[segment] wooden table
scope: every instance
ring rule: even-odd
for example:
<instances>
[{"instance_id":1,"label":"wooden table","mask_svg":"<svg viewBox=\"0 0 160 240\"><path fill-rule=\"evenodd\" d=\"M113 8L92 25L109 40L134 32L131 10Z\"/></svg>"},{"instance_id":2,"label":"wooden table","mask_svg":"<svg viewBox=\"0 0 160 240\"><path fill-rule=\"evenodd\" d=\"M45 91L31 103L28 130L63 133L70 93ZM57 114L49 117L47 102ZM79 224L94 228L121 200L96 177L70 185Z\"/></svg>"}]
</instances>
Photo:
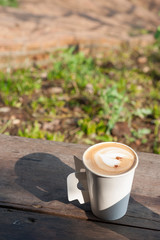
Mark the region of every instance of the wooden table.
<instances>
[{"instance_id":1,"label":"wooden table","mask_svg":"<svg viewBox=\"0 0 160 240\"><path fill-rule=\"evenodd\" d=\"M90 210L90 204L79 205L78 201L68 202L67 197L66 179L69 174L74 171L74 156L81 158L84 151L88 146L83 145L63 143L32 139L0 135L0 240L7 240L58 239L99 239L160 239L160 165L160 155L145 153L138 153L140 160L135 176L128 210L126 215L119 220L111 222L105 222L93 216Z\"/></svg>"}]
</instances>

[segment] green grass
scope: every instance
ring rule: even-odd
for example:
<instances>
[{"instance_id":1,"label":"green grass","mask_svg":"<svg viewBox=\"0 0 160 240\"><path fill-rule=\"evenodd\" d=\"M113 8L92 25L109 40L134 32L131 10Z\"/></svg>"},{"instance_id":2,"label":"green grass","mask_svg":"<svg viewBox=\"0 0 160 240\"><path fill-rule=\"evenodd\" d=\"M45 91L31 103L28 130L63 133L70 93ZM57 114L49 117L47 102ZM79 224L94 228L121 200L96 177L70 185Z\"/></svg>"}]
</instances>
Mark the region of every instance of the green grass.
<instances>
[{"instance_id":1,"label":"green grass","mask_svg":"<svg viewBox=\"0 0 160 240\"><path fill-rule=\"evenodd\" d=\"M0 0L0 5L3 6L14 7L18 7L18 1L16 0Z\"/></svg>"},{"instance_id":2,"label":"green grass","mask_svg":"<svg viewBox=\"0 0 160 240\"><path fill-rule=\"evenodd\" d=\"M121 47L115 51L113 50L108 51L106 56L101 59L93 58L85 56L82 52L76 52L71 48L57 52L53 57L53 65L46 68L33 67L29 69L20 69L9 72L0 72L0 109L4 106L9 108L9 114L4 117L0 124L1 133L34 138L39 138L58 141L63 141L92 144L101 141L120 141L129 144L136 144L144 150L160 153L159 145L160 97L160 72L159 64L160 54L158 45L153 45L146 48L141 48L135 47L131 49L126 46ZM124 129L122 134L118 133L114 134L116 128L118 123L126 123L129 133Z\"/></svg>"}]
</instances>

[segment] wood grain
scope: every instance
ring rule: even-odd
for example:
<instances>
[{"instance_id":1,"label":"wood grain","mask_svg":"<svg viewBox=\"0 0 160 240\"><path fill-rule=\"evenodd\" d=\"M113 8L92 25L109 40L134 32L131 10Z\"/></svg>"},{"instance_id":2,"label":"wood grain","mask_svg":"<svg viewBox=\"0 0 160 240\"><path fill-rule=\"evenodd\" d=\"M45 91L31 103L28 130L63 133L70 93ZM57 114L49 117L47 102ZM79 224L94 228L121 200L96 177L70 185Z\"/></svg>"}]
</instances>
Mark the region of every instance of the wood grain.
<instances>
[{"instance_id":1,"label":"wood grain","mask_svg":"<svg viewBox=\"0 0 160 240\"><path fill-rule=\"evenodd\" d=\"M74 161L73 157L76 156L81 159L84 151L88 146L75 144L62 143L47 141L0 135L0 206L21 209L44 213L55 214L59 216L64 216L82 219L87 219L99 222L101 221L93 216L90 210L90 204L85 204L81 205L76 201L69 203L67 198L66 179L69 174L74 171ZM160 176L159 172L160 166L160 156L158 155L145 153L138 153L140 158L140 162L135 175L129 206L126 216L119 220L114 222L116 224L143 228L148 229L160 230L160 199L159 192Z\"/></svg>"},{"instance_id":2,"label":"wood grain","mask_svg":"<svg viewBox=\"0 0 160 240\"><path fill-rule=\"evenodd\" d=\"M0 239L3 240L10 239L19 240L21 239L26 240L45 239L49 240L50 239L62 240L63 239L77 240L82 239L87 240L92 239L123 239L121 240L130 239L137 239L146 240L159 239L159 231L155 231L147 229L144 232L144 229L123 226L110 223L103 223L91 221L86 221L79 219L75 219L63 217L53 216L48 215L29 212L20 211L16 211L11 209L0 208Z\"/></svg>"}]
</instances>

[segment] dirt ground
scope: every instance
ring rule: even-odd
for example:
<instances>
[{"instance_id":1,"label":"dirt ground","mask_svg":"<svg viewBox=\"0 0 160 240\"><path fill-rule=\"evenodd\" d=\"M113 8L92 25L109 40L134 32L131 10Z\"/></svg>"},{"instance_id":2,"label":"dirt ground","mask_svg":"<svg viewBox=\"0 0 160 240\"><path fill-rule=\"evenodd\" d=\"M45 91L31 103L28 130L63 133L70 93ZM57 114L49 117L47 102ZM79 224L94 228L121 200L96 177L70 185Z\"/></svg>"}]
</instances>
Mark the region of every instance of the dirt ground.
<instances>
[{"instance_id":1,"label":"dirt ground","mask_svg":"<svg viewBox=\"0 0 160 240\"><path fill-rule=\"evenodd\" d=\"M43 63L49 62L49 55L55 48L64 47L71 45L78 45L79 48L86 51L95 52L104 51L109 48L123 42L130 42L133 44L147 44L153 40L153 33L160 22L160 18L158 14L158 9L160 9L160 4L159 0L116 0L108 1L102 0L98 1L88 0L47 0L43 1L35 0L19 0L19 8L0 7L0 68L4 67L13 66L29 65L36 61Z\"/></svg>"}]
</instances>

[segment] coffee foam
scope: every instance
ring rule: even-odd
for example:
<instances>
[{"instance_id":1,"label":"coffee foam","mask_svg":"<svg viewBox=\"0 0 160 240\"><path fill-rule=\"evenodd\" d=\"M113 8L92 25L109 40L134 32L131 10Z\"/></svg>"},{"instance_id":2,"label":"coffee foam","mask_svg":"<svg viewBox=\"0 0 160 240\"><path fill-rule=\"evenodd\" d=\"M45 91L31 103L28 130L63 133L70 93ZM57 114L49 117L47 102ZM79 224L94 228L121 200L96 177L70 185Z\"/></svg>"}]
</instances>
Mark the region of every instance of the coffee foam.
<instances>
[{"instance_id":1,"label":"coffee foam","mask_svg":"<svg viewBox=\"0 0 160 240\"><path fill-rule=\"evenodd\" d=\"M102 144L98 144L93 147L89 149L85 155L85 162L88 167L89 168L94 172L98 174L109 175L115 175L120 174L126 172L131 169L135 162L136 157L134 153L131 149L124 145L123 145L116 143L104 143Z\"/></svg>"}]
</instances>

